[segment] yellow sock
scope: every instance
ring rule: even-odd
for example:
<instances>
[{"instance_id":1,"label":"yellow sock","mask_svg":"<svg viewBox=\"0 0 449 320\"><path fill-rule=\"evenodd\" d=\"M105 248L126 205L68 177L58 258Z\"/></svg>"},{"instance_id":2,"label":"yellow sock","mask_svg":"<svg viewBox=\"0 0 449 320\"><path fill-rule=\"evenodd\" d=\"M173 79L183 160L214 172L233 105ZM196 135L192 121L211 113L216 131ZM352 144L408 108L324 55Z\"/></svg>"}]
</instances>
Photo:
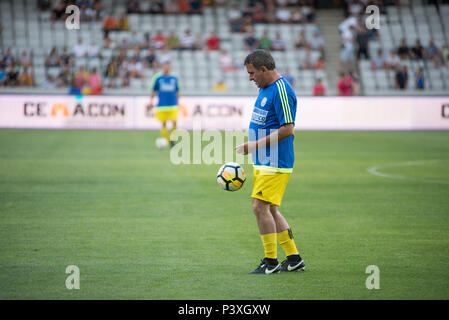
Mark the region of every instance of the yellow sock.
<instances>
[{"instance_id":1,"label":"yellow sock","mask_svg":"<svg viewBox=\"0 0 449 320\"><path fill-rule=\"evenodd\" d=\"M171 127L169 134L168 132L168 136L169 140L171 140L171 136L172 134L176 129L176 125L173 125L172 129Z\"/></svg>"},{"instance_id":2,"label":"yellow sock","mask_svg":"<svg viewBox=\"0 0 449 320\"><path fill-rule=\"evenodd\" d=\"M294 254L298 254L298 251L295 244L291 230L292 229L288 229L284 231L277 234L277 237L281 246L285 252L287 257L288 256Z\"/></svg>"},{"instance_id":3,"label":"yellow sock","mask_svg":"<svg viewBox=\"0 0 449 320\"><path fill-rule=\"evenodd\" d=\"M275 233L271 233L269 234L265 234L261 235L262 241L264 247L265 255L266 258L276 259L277 257L277 234Z\"/></svg>"},{"instance_id":4,"label":"yellow sock","mask_svg":"<svg viewBox=\"0 0 449 320\"><path fill-rule=\"evenodd\" d=\"M161 136L168 140L168 134L167 129L163 127L164 128L161 128L160 132Z\"/></svg>"}]
</instances>

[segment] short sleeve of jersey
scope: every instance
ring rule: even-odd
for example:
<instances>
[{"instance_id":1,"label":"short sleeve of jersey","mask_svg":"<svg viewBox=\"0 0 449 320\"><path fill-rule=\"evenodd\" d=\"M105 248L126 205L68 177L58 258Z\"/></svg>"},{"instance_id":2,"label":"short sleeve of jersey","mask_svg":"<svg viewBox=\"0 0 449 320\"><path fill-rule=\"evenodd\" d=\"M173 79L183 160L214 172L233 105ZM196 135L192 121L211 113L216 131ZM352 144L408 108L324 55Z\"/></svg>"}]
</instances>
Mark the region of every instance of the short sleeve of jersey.
<instances>
[{"instance_id":1,"label":"short sleeve of jersey","mask_svg":"<svg viewBox=\"0 0 449 320\"><path fill-rule=\"evenodd\" d=\"M152 90L157 92L158 90L159 92L159 78L158 76L154 78L153 81L152 86Z\"/></svg>"},{"instance_id":2,"label":"short sleeve of jersey","mask_svg":"<svg viewBox=\"0 0 449 320\"><path fill-rule=\"evenodd\" d=\"M296 114L296 103L297 103L295 94L291 88L287 86L283 80L281 80L276 82L276 86L273 100L274 108L276 112L280 126L290 123L294 123Z\"/></svg>"}]
</instances>

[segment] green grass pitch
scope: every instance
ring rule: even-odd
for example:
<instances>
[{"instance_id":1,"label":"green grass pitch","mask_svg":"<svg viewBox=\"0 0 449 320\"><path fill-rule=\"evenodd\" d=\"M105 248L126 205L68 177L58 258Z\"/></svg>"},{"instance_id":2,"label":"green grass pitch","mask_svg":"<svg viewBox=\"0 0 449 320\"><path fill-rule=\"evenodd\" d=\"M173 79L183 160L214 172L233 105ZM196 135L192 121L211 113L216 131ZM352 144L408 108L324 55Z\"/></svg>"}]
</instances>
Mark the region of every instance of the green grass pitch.
<instances>
[{"instance_id":1,"label":"green grass pitch","mask_svg":"<svg viewBox=\"0 0 449 320\"><path fill-rule=\"evenodd\" d=\"M214 177L220 165L171 165L168 151L156 150L154 142L159 132L131 131L90 131L0 130L0 299L449 299L449 132L295 132L296 163L280 209L293 229L298 248L307 264L306 272L269 275L248 275L264 255L251 205L252 168L245 163L248 179L242 190L235 192L221 191ZM77 265L80 271L80 290L68 290L65 285L67 265ZM374 264L380 269L380 289L367 290L365 268ZM368 167L387 166L378 170L389 177L369 174ZM408 161L438 160L408 164ZM285 255L279 246L279 260Z\"/></svg>"}]
</instances>

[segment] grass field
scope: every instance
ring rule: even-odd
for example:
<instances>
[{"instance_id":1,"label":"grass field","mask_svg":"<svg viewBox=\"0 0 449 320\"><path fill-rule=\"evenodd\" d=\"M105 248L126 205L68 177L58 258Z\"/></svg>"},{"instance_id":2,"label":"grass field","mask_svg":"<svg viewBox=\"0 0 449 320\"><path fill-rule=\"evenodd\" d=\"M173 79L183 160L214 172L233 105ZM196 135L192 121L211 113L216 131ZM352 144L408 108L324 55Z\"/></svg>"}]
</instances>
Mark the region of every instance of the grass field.
<instances>
[{"instance_id":1,"label":"grass field","mask_svg":"<svg viewBox=\"0 0 449 320\"><path fill-rule=\"evenodd\" d=\"M246 165L248 180L242 190L233 193L220 190L215 178L219 165L172 165L169 161L169 150L156 150L154 142L158 132L130 131L42 131L0 130L0 299L449 299L449 132L295 132L296 161L294 172L287 188L281 210L293 229L297 245L307 264L306 272L270 275L248 275L264 255L250 201L252 174L250 165ZM80 290L68 290L65 285L67 265L77 265L80 270ZM380 290L367 290L365 268L374 264L380 268ZM382 176L371 174L367 169L377 167ZM285 256L279 246L279 259Z\"/></svg>"}]
</instances>

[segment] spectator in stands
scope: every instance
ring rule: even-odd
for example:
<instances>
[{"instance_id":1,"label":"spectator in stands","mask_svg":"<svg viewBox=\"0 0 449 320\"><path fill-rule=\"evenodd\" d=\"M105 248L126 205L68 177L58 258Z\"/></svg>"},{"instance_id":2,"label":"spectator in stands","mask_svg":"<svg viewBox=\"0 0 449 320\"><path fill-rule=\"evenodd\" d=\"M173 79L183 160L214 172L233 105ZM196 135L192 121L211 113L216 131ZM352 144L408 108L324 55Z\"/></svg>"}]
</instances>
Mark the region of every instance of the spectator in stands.
<instances>
[{"instance_id":1,"label":"spectator in stands","mask_svg":"<svg viewBox=\"0 0 449 320\"><path fill-rule=\"evenodd\" d=\"M272 39L271 38L268 33L268 30L265 29L262 36L259 40L258 43L258 49L262 49L267 50L271 48Z\"/></svg>"},{"instance_id":2,"label":"spectator in stands","mask_svg":"<svg viewBox=\"0 0 449 320\"><path fill-rule=\"evenodd\" d=\"M130 79L135 79L135 78L139 79L143 78L142 71L143 73L143 67L142 63L135 58L134 58L130 60L130 62L127 67L128 67L128 70Z\"/></svg>"},{"instance_id":3,"label":"spectator in stands","mask_svg":"<svg viewBox=\"0 0 449 320\"><path fill-rule=\"evenodd\" d=\"M410 55L412 59L416 60L420 60L424 59L425 55L425 50L421 43L419 39L418 38L415 42L415 46L411 48Z\"/></svg>"},{"instance_id":4,"label":"spectator in stands","mask_svg":"<svg viewBox=\"0 0 449 320\"><path fill-rule=\"evenodd\" d=\"M258 41L255 36L254 33L253 29L250 29L247 33L244 39L244 46L245 50L250 51L252 51L256 49L258 45Z\"/></svg>"},{"instance_id":5,"label":"spectator in stands","mask_svg":"<svg viewBox=\"0 0 449 320\"><path fill-rule=\"evenodd\" d=\"M117 58L113 57L109 62L106 67L105 76L109 81L109 87L113 87L114 85L114 80L117 76L118 75L118 71Z\"/></svg>"},{"instance_id":6,"label":"spectator in stands","mask_svg":"<svg viewBox=\"0 0 449 320\"><path fill-rule=\"evenodd\" d=\"M278 23L290 23L291 21L291 12L289 8L285 5L281 5L276 11L276 18Z\"/></svg>"},{"instance_id":7,"label":"spectator in stands","mask_svg":"<svg viewBox=\"0 0 449 320\"><path fill-rule=\"evenodd\" d=\"M140 34L139 35L136 31L132 31L131 35L128 40L129 47L132 48L140 48L141 45L143 41Z\"/></svg>"},{"instance_id":8,"label":"spectator in stands","mask_svg":"<svg viewBox=\"0 0 449 320\"><path fill-rule=\"evenodd\" d=\"M80 8L80 21L83 22L87 22L94 21L96 17L96 12L85 2L84 2L79 6Z\"/></svg>"},{"instance_id":9,"label":"spectator in stands","mask_svg":"<svg viewBox=\"0 0 449 320\"><path fill-rule=\"evenodd\" d=\"M410 57L410 50L407 45L406 40L404 37L401 41L400 45L398 48L397 53L401 60L402 59L409 59Z\"/></svg>"},{"instance_id":10,"label":"spectator in stands","mask_svg":"<svg viewBox=\"0 0 449 320\"><path fill-rule=\"evenodd\" d=\"M159 49L160 49L166 45L167 43L167 39L165 35L164 36L160 30L159 30L153 38L152 41L154 48Z\"/></svg>"},{"instance_id":11,"label":"spectator in stands","mask_svg":"<svg viewBox=\"0 0 449 320\"><path fill-rule=\"evenodd\" d=\"M154 49L149 49L147 54L144 60L144 66L147 68L153 69L157 69L158 67L158 63L156 55Z\"/></svg>"},{"instance_id":12,"label":"spectator in stands","mask_svg":"<svg viewBox=\"0 0 449 320\"><path fill-rule=\"evenodd\" d=\"M0 66L0 86L4 86L6 81L7 75L5 71L5 70L4 66Z\"/></svg>"},{"instance_id":13,"label":"spectator in stands","mask_svg":"<svg viewBox=\"0 0 449 320\"><path fill-rule=\"evenodd\" d=\"M66 5L64 1L59 1L55 7L52 12L51 19L53 21L65 20L67 15L66 12Z\"/></svg>"},{"instance_id":14,"label":"spectator in stands","mask_svg":"<svg viewBox=\"0 0 449 320\"><path fill-rule=\"evenodd\" d=\"M206 50L209 51L214 51L219 50L220 46L220 39L217 35L215 31L211 31L210 35L206 40Z\"/></svg>"},{"instance_id":15,"label":"spectator in stands","mask_svg":"<svg viewBox=\"0 0 449 320\"><path fill-rule=\"evenodd\" d=\"M313 7L314 6L305 6L303 7L302 8L302 12L305 17L307 22L310 23L314 23L315 21L315 11Z\"/></svg>"},{"instance_id":16,"label":"spectator in stands","mask_svg":"<svg viewBox=\"0 0 449 320\"><path fill-rule=\"evenodd\" d=\"M274 1L267 1L266 3L265 1L266 9L266 13L265 15L267 24L268 23L276 23L277 21L277 13Z\"/></svg>"},{"instance_id":17,"label":"spectator in stands","mask_svg":"<svg viewBox=\"0 0 449 320\"><path fill-rule=\"evenodd\" d=\"M45 82L43 83L42 88L47 89L56 89L57 87L57 81L56 77L52 76L53 75L48 75L46 78Z\"/></svg>"},{"instance_id":18,"label":"spectator in stands","mask_svg":"<svg viewBox=\"0 0 449 320\"><path fill-rule=\"evenodd\" d=\"M386 67L391 70L395 70L400 64L400 59L395 50L391 50L390 55L387 59L386 62Z\"/></svg>"},{"instance_id":19,"label":"spectator in stands","mask_svg":"<svg viewBox=\"0 0 449 320\"><path fill-rule=\"evenodd\" d=\"M178 13L182 14L186 14L190 12L190 4L188 0L178 0L177 4L178 6Z\"/></svg>"},{"instance_id":20,"label":"spectator in stands","mask_svg":"<svg viewBox=\"0 0 449 320\"><path fill-rule=\"evenodd\" d=\"M104 5L102 1L103 0L94 0L92 6L92 8L95 12L95 20L97 21L101 21L103 17L104 13Z\"/></svg>"},{"instance_id":21,"label":"spectator in stands","mask_svg":"<svg viewBox=\"0 0 449 320\"><path fill-rule=\"evenodd\" d=\"M9 72L7 72L5 84L7 86L18 86L19 84L18 77L19 79L19 73L16 69L15 65L11 65L10 68Z\"/></svg>"},{"instance_id":22,"label":"spectator in stands","mask_svg":"<svg viewBox=\"0 0 449 320\"><path fill-rule=\"evenodd\" d=\"M34 86L34 80L33 76L29 71L28 67L24 67L23 70L18 79L19 85L19 86L23 86L27 87L30 86Z\"/></svg>"},{"instance_id":23,"label":"spectator in stands","mask_svg":"<svg viewBox=\"0 0 449 320\"><path fill-rule=\"evenodd\" d=\"M378 70L385 69L387 66L387 60L383 53L383 51L380 47L376 52L376 53L371 59L371 69L374 70Z\"/></svg>"},{"instance_id":24,"label":"spectator in stands","mask_svg":"<svg viewBox=\"0 0 449 320\"><path fill-rule=\"evenodd\" d=\"M27 52L25 51L23 51L19 61L20 66L24 68L26 67L30 67L32 66L32 62Z\"/></svg>"},{"instance_id":25,"label":"spectator in stands","mask_svg":"<svg viewBox=\"0 0 449 320\"><path fill-rule=\"evenodd\" d=\"M71 66L67 64L65 65L64 65L58 76L58 78L57 83L58 83L60 87L66 87L70 85L72 76L71 67Z\"/></svg>"},{"instance_id":26,"label":"spectator in stands","mask_svg":"<svg viewBox=\"0 0 449 320\"><path fill-rule=\"evenodd\" d=\"M184 35L181 36L180 41L180 49L185 50L194 50L195 48L195 44L196 40L194 36L192 35L190 30L188 28L186 31L185 29Z\"/></svg>"},{"instance_id":27,"label":"spectator in stands","mask_svg":"<svg viewBox=\"0 0 449 320\"><path fill-rule=\"evenodd\" d=\"M353 95L354 80L353 79L349 73L340 72L340 76L337 82L338 95L341 96L349 96Z\"/></svg>"},{"instance_id":28,"label":"spectator in stands","mask_svg":"<svg viewBox=\"0 0 449 320\"><path fill-rule=\"evenodd\" d=\"M291 16L291 22L295 24L303 23L304 22L304 18L299 6L294 6L293 9Z\"/></svg>"},{"instance_id":29,"label":"spectator in stands","mask_svg":"<svg viewBox=\"0 0 449 320\"><path fill-rule=\"evenodd\" d=\"M228 88L227 88L226 84L225 84L223 79L219 79L216 84L212 87L212 91L221 91L219 92L227 91Z\"/></svg>"},{"instance_id":30,"label":"spectator in stands","mask_svg":"<svg viewBox=\"0 0 449 320\"><path fill-rule=\"evenodd\" d=\"M354 61L354 50L353 37L348 33L347 33L343 35L343 45L340 54L340 61L342 70L349 71L353 69ZM349 27L352 31L355 28L352 26Z\"/></svg>"},{"instance_id":31,"label":"spectator in stands","mask_svg":"<svg viewBox=\"0 0 449 320\"><path fill-rule=\"evenodd\" d=\"M16 60L13 53L11 48L8 48L5 54L2 59L1 64L6 67L14 65Z\"/></svg>"},{"instance_id":32,"label":"spectator in stands","mask_svg":"<svg viewBox=\"0 0 449 320\"><path fill-rule=\"evenodd\" d=\"M72 50L75 56L75 58L79 58L87 56L87 47L83 44L82 39L78 39L78 43L73 47L73 50Z\"/></svg>"},{"instance_id":33,"label":"spectator in stands","mask_svg":"<svg viewBox=\"0 0 449 320\"><path fill-rule=\"evenodd\" d=\"M415 75L415 86L417 90L424 90L425 86L425 80L423 72L423 68L421 67L419 67Z\"/></svg>"},{"instance_id":34,"label":"spectator in stands","mask_svg":"<svg viewBox=\"0 0 449 320\"><path fill-rule=\"evenodd\" d=\"M256 2L252 13L252 19L253 23L257 24L258 23L264 23L266 22L265 9L262 3L260 2Z\"/></svg>"},{"instance_id":35,"label":"spectator in stands","mask_svg":"<svg viewBox=\"0 0 449 320\"><path fill-rule=\"evenodd\" d=\"M82 65L74 75L74 86L81 91L88 85L89 78L89 74L85 67L83 66Z\"/></svg>"},{"instance_id":36,"label":"spectator in stands","mask_svg":"<svg viewBox=\"0 0 449 320\"><path fill-rule=\"evenodd\" d=\"M167 39L167 43L168 49L172 50L175 49L179 49L180 45L180 40L179 38L174 31L171 31Z\"/></svg>"},{"instance_id":37,"label":"spectator in stands","mask_svg":"<svg viewBox=\"0 0 449 320\"><path fill-rule=\"evenodd\" d=\"M109 34L107 35L106 35L103 41L103 47L106 49L115 49L117 46L116 42L112 39L111 38Z\"/></svg>"},{"instance_id":38,"label":"spectator in stands","mask_svg":"<svg viewBox=\"0 0 449 320\"><path fill-rule=\"evenodd\" d=\"M232 56L231 56L227 50L222 50L220 55L219 58L219 62L221 70L221 71L226 72L231 72L236 70Z\"/></svg>"},{"instance_id":39,"label":"spectator in stands","mask_svg":"<svg viewBox=\"0 0 449 320\"><path fill-rule=\"evenodd\" d=\"M368 45L370 37L368 32L366 28L361 26L358 26L357 31L356 37L355 37L357 45L357 58L358 60L362 59L362 55L364 59L369 59Z\"/></svg>"},{"instance_id":40,"label":"spectator in stands","mask_svg":"<svg viewBox=\"0 0 449 320\"><path fill-rule=\"evenodd\" d=\"M91 58L99 57L100 55L99 47L97 45L93 40L90 45L86 47L87 55L90 59Z\"/></svg>"},{"instance_id":41,"label":"spectator in stands","mask_svg":"<svg viewBox=\"0 0 449 320\"><path fill-rule=\"evenodd\" d=\"M201 14L202 12L202 1L200 0L190 0L189 2L190 8L190 12L188 13L195 14Z\"/></svg>"},{"instance_id":42,"label":"spectator in stands","mask_svg":"<svg viewBox=\"0 0 449 320\"><path fill-rule=\"evenodd\" d=\"M408 68L405 64L401 69L401 67L397 67L396 73L395 76L395 89L398 90L403 90L408 88Z\"/></svg>"},{"instance_id":43,"label":"spectator in stands","mask_svg":"<svg viewBox=\"0 0 449 320\"><path fill-rule=\"evenodd\" d=\"M102 26L104 34L104 38L106 38L108 35L110 31L114 31L118 30L118 23L117 21L112 14L109 13L103 20Z\"/></svg>"},{"instance_id":44,"label":"spectator in stands","mask_svg":"<svg viewBox=\"0 0 449 320\"><path fill-rule=\"evenodd\" d=\"M46 11L50 9L52 5L51 0L38 0L38 7L40 11Z\"/></svg>"},{"instance_id":45,"label":"spectator in stands","mask_svg":"<svg viewBox=\"0 0 449 320\"><path fill-rule=\"evenodd\" d=\"M239 32L241 29L242 18L243 18L241 11L239 10L237 5L235 4L233 4L231 8L228 12L228 19L231 25L231 31L234 32Z\"/></svg>"},{"instance_id":46,"label":"spectator in stands","mask_svg":"<svg viewBox=\"0 0 449 320\"><path fill-rule=\"evenodd\" d=\"M283 39L281 37L280 32L276 32L275 37L271 43L271 50L276 51L284 51L285 49L285 43Z\"/></svg>"},{"instance_id":47,"label":"spectator in stands","mask_svg":"<svg viewBox=\"0 0 449 320\"><path fill-rule=\"evenodd\" d=\"M434 66L439 67L437 66L442 66L444 63L444 59L440 49L436 46L432 38L429 40L429 44L425 49L425 57L433 62Z\"/></svg>"},{"instance_id":48,"label":"spectator in stands","mask_svg":"<svg viewBox=\"0 0 449 320\"><path fill-rule=\"evenodd\" d=\"M164 12L167 14L177 14L179 13L179 9L178 2L175 0L166 0L164 4Z\"/></svg>"},{"instance_id":49,"label":"spectator in stands","mask_svg":"<svg viewBox=\"0 0 449 320\"><path fill-rule=\"evenodd\" d=\"M164 46L157 56L157 62L159 66L161 66L165 63L170 62L170 54L167 46Z\"/></svg>"},{"instance_id":50,"label":"spectator in stands","mask_svg":"<svg viewBox=\"0 0 449 320\"><path fill-rule=\"evenodd\" d=\"M313 88L313 95L316 96L324 96L326 93L326 88L324 84L322 83L322 79L320 78L318 78Z\"/></svg>"},{"instance_id":51,"label":"spectator in stands","mask_svg":"<svg viewBox=\"0 0 449 320\"><path fill-rule=\"evenodd\" d=\"M140 6L139 7L139 2L136 0L128 0L127 3L127 12L128 14L137 13L141 13ZM156 1L151 1L154 2Z\"/></svg>"},{"instance_id":52,"label":"spectator in stands","mask_svg":"<svg viewBox=\"0 0 449 320\"><path fill-rule=\"evenodd\" d=\"M57 48L55 47L53 47L50 53L46 59L45 62L45 67L59 67L63 64L62 63L60 56L58 55Z\"/></svg>"},{"instance_id":53,"label":"spectator in stands","mask_svg":"<svg viewBox=\"0 0 449 320\"><path fill-rule=\"evenodd\" d=\"M118 30L124 31L128 31L130 26L129 27L129 22L126 13L122 13L118 21L117 26Z\"/></svg>"},{"instance_id":54,"label":"spectator in stands","mask_svg":"<svg viewBox=\"0 0 449 320\"><path fill-rule=\"evenodd\" d=\"M348 13L353 16L358 16L364 13L365 9L363 3L359 0L352 0L348 5Z\"/></svg>"},{"instance_id":55,"label":"spectator in stands","mask_svg":"<svg viewBox=\"0 0 449 320\"><path fill-rule=\"evenodd\" d=\"M307 39L307 43L309 47L313 50L318 50L324 58L324 41L320 35L318 28L314 28L312 34L312 36Z\"/></svg>"},{"instance_id":56,"label":"spectator in stands","mask_svg":"<svg viewBox=\"0 0 449 320\"><path fill-rule=\"evenodd\" d=\"M153 0L150 2L149 9L149 13L154 14L160 14L164 12L164 4L162 0Z\"/></svg>"},{"instance_id":57,"label":"spectator in stands","mask_svg":"<svg viewBox=\"0 0 449 320\"><path fill-rule=\"evenodd\" d=\"M324 70L325 68L325 64L324 57L320 55L315 64L315 70Z\"/></svg>"},{"instance_id":58,"label":"spectator in stands","mask_svg":"<svg viewBox=\"0 0 449 320\"><path fill-rule=\"evenodd\" d=\"M299 49L302 48L306 47L308 44L306 39L305 32L304 30L301 30L299 34L297 39L295 39L294 44L295 47Z\"/></svg>"},{"instance_id":59,"label":"spectator in stands","mask_svg":"<svg viewBox=\"0 0 449 320\"><path fill-rule=\"evenodd\" d=\"M314 69L314 62L312 58L310 46L305 48L305 53L304 58L302 62L301 67L304 70L310 70Z\"/></svg>"}]
</instances>

